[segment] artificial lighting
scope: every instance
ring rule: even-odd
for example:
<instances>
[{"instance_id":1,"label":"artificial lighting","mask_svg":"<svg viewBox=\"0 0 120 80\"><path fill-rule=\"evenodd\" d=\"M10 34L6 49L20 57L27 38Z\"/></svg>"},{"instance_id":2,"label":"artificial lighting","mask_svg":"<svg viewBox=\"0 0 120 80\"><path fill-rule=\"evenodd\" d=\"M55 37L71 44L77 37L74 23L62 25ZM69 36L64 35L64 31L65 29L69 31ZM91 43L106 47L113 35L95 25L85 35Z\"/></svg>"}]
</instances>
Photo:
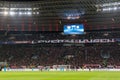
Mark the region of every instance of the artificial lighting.
<instances>
[{"instance_id":1,"label":"artificial lighting","mask_svg":"<svg viewBox=\"0 0 120 80\"><path fill-rule=\"evenodd\" d=\"M31 12L27 12L28 16L29 15L33 14Z\"/></svg>"},{"instance_id":2,"label":"artificial lighting","mask_svg":"<svg viewBox=\"0 0 120 80\"><path fill-rule=\"evenodd\" d=\"M79 26L76 27L79 29Z\"/></svg>"},{"instance_id":3,"label":"artificial lighting","mask_svg":"<svg viewBox=\"0 0 120 80\"><path fill-rule=\"evenodd\" d=\"M6 11L5 10L4 15L8 15L8 12Z\"/></svg>"},{"instance_id":4,"label":"artificial lighting","mask_svg":"<svg viewBox=\"0 0 120 80\"><path fill-rule=\"evenodd\" d=\"M39 12L36 13L39 14Z\"/></svg>"},{"instance_id":5,"label":"artificial lighting","mask_svg":"<svg viewBox=\"0 0 120 80\"><path fill-rule=\"evenodd\" d=\"M19 12L19 15L22 15L22 12Z\"/></svg>"},{"instance_id":6,"label":"artificial lighting","mask_svg":"<svg viewBox=\"0 0 120 80\"><path fill-rule=\"evenodd\" d=\"M114 10L117 10L117 7L114 7Z\"/></svg>"},{"instance_id":7,"label":"artificial lighting","mask_svg":"<svg viewBox=\"0 0 120 80\"><path fill-rule=\"evenodd\" d=\"M81 18L80 17L80 15L78 14L70 14L66 15L67 17L67 19L73 20Z\"/></svg>"},{"instance_id":8,"label":"artificial lighting","mask_svg":"<svg viewBox=\"0 0 120 80\"><path fill-rule=\"evenodd\" d=\"M15 15L15 12L10 11L10 15Z\"/></svg>"},{"instance_id":9,"label":"artificial lighting","mask_svg":"<svg viewBox=\"0 0 120 80\"><path fill-rule=\"evenodd\" d=\"M119 9L120 7L107 7L109 8L104 8L101 10L106 11L115 11Z\"/></svg>"},{"instance_id":10,"label":"artificial lighting","mask_svg":"<svg viewBox=\"0 0 120 80\"><path fill-rule=\"evenodd\" d=\"M70 29L72 27L68 26L67 25L67 29Z\"/></svg>"},{"instance_id":11,"label":"artificial lighting","mask_svg":"<svg viewBox=\"0 0 120 80\"><path fill-rule=\"evenodd\" d=\"M97 11L118 11L116 10L120 9L120 2L114 2L110 3L98 4L96 5Z\"/></svg>"}]
</instances>

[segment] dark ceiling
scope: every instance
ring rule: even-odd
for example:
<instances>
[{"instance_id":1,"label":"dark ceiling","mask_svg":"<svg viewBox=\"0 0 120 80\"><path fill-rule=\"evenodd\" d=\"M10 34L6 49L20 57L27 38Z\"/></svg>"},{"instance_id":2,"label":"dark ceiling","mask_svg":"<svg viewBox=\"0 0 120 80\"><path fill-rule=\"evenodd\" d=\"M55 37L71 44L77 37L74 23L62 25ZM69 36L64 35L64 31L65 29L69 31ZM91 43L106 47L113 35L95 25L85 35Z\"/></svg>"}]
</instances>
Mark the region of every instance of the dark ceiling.
<instances>
[{"instance_id":1,"label":"dark ceiling","mask_svg":"<svg viewBox=\"0 0 120 80\"><path fill-rule=\"evenodd\" d=\"M35 15L30 17L22 17L18 19L18 16L13 19L3 18L3 20L1 20L1 23L4 22L5 19L7 21L3 24L0 25L2 26L6 26L5 23L11 26L15 26L13 27L19 26L17 30L23 29L21 28L19 27L21 26L25 25L24 26L25 30L37 30L33 28L36 27L38 27L38 30L51 31L61 31L64 24L70 24L81 23L85 25L85 29L88 30L93 30L110 29L115 29L120 28L120 9L120 4L116 6L119 7L119 9L116 10L102 11L102 7L97 5L111 3L120 3L120 0L38 0L34 1L30 0L24 0L25 4L26 2L26 6L27 6L29 2L29 5L33 4L31 5L35 4L35 6L39 7L39 11L40 13L39 15ZM22 1L14 0L7 0L5 1L10 2L10 4L15 1L16 3L13 4L19 4L17 3L24 2L21 0ZM71 19L68 18L69 15L72 15L73 18ZM76 15L80 17L76 19L73 19L77 16ZM106 7L115 7L110 5ZM26 27L25 29L25 26L28 26L28 28ZM16 22L16 23L13 22L17 21Z\"/></svg>"}]
</instances>

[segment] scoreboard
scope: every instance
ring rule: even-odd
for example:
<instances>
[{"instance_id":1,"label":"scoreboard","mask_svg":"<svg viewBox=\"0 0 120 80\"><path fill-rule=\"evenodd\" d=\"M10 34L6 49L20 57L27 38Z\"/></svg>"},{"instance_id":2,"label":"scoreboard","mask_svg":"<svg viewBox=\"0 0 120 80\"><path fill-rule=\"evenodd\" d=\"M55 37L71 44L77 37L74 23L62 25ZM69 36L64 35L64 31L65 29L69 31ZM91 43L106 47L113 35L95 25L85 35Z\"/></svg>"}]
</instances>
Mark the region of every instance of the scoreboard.
<instances>
[{"instance_id":1,"label":"scoreboard","mask_svg":"<svg viewBox=\"0 0 120 80\"><path fill-rule=\"evenodd\" d=\"M82 24L67 24L69 25L64 25L64 34L84 34L84 25Z\"/></svg>"}]
</instances>

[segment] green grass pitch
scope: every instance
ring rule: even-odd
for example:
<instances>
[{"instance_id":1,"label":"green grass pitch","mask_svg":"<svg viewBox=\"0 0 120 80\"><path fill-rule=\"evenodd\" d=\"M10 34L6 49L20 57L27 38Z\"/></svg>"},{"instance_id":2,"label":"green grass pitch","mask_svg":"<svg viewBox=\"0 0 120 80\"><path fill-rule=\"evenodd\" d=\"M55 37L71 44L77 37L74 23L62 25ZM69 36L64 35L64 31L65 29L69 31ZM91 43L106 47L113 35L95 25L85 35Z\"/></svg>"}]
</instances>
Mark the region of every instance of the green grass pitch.
<instances>
[{"instance_id":1,"label":"green grass pitch","mask_svg":"<svg viewBox=\"0 0 120 80\"><path fill-rule=\"evenodd\" d=\"M120 72L104 72L100 71L102 72L0 72L0 80L120 80Z\"/></svg>"}]
</instances>

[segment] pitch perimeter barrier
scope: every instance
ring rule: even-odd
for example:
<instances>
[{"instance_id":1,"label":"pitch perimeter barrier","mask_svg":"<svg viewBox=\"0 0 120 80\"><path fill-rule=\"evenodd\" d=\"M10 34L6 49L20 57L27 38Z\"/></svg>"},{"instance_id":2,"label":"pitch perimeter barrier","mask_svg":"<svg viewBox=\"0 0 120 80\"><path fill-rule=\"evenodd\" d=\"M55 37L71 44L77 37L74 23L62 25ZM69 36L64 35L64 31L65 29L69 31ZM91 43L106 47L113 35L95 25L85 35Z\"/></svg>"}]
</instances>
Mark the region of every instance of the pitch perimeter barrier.
<instances>
[{"instance_id":1,"label":"pitch perimeter barrier","mask_svg":"<svg viewBox=\"0 0 120 80\"><path fill-rule=\"evenodd\" d=\"M32 69L6 69L6 71L3 69L1 70L6 72L7 71L17 71L15 72L20 71L120 71L120 69L107 69L109 68L101 69L90 69L92 70L88 69L51 69L47 70L45 69L41 70L41 69L34 68Z\"/></svg>"}]
</instances>

